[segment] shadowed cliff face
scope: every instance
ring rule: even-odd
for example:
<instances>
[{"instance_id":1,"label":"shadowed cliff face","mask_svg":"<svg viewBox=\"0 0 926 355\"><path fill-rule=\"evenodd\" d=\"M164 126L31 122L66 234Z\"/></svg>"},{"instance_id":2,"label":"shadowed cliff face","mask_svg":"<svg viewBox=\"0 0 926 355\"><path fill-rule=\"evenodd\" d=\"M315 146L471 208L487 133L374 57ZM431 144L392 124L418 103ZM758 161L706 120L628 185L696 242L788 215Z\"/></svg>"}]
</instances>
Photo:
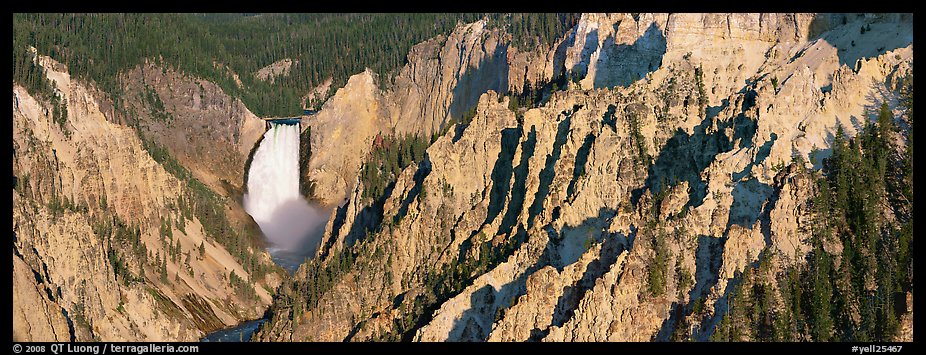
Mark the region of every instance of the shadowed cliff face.
<instances>
[{"instance_id":1,"label":"shadowed cliff face","mask_svg":"<svg viewBox=\"0 0 926 355\"><path fill-rule=\"evenodd\" d=\"M588 65L593 66L595 75L591 78L594 88L603 88L617 86L626 86L658 68L662 63L662 58L666 51L666 39L662 32L655 23L651 23L643 34L631 44L616 44L614 36L605 39L601 51L593 58L589 58L590 63L594 58L594 62Z\"/></svg>"},{"instance_id":2,"label":"shadowed cliff face","mask_svg":"<svg viewBox=\"0 0 926 355\"><path fill-rule=\"evenodd\" d=\"M136 114L129 117L134 125L136 121L144 134L165 147L182 165L190 168L196 177L216 191L226 192L239 198L242 194L245 163L249 154L265 130L265 123L247 109L242 102L229 96L213 83L189 77L170 69L163 69L152 64L142 64L127 73L124 88L129 110Z\"/></svg>"},{"instance_id":3,"label":"shadowed cliff face","mask_svg":"<svg viewBox=\"0 0 926 355\"><path fill-rule=\"evenodd\" d=\"M313 267L323 273L302 269L272 307L275 315L255 335L259 340L436 340L647 341L656 339L709 337L727 310L725 301L739 274L767 248L788 260L802 260L809 250L806 233L810 180L805 170L790 164L794 155L806 158L812 149L827 149L836 125L864 119L865 97L891 92L884 89L900 73L908 73L912 59L912 41L875 51L853 68L838 66L840 54L821 47L827 39L857 36L860 21L872 22L871 28L909 28L910 19L901 16L849 19L845 25L837 15L820 18L811 14L585 14L574 31L551 48L551 67L561 62L566 73L583 72L567 90L555 92L541 107L511 112L507 100L493 90L481 96L472 122L463 130L450 129L427 149L427 165L406 167L382 206L379 226L367 228L361 185L354 188L327 228L322 244L329 247ZM436 53L440 41L416 46ZM652 292L654 279L665 281ZM664 268L655 267L660 259L668 260ZM341 240L350 233L354 244Z\"/></svg>"}]
</instances>

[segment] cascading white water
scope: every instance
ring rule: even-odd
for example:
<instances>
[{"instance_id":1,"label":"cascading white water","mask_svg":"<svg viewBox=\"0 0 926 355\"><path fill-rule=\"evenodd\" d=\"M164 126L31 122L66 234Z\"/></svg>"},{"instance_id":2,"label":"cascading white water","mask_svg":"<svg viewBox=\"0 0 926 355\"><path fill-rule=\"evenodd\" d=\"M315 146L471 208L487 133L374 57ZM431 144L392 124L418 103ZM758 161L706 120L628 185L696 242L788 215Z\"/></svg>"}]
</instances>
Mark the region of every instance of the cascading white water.
<instances>
[{"instance_id":1,"label":"cascading white water","mask_svg":"<svg viewBox=\"0 0 926 355\"><path fill-rule=\"evenodd\" d=\"M309 238L324 221L323 216L305 200L299 191L299 139L300 129L298 125L272 124L270 129L265 134L252 160L247 183L248 192L243 199L244 208L258 224L268 241L272 244L271 253L282 251L314 253L315 245L310 246L310 251L305 250Z\"/></svg>"}]
</instances>

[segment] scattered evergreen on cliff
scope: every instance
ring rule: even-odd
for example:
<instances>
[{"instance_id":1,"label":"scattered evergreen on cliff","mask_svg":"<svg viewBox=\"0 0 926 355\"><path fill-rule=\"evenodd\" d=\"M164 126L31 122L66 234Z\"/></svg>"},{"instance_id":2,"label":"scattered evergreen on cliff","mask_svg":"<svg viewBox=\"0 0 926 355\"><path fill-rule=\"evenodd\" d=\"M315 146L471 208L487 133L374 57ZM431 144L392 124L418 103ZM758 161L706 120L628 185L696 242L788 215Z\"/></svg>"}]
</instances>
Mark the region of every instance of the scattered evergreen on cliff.
<instances>
[{"instance_id":1,"label":"scattered evergreen on cliff","mask_svg":"<svg viewBox=\"0 0 926 355\"><path fill-rule=\"evenodd\" d=\"M67 119L67 103L58 92L55 83L46 77L46 69L36 63L34 52L20 40L14 37L13 48L13 82L21 85L41 103L51 106L52 118L62 131L66 137L70 137L70 132L66 125Z\"/></svg>"},{"instance_id":2,"label":"scattered evergreen on cliff","mask_svg":"<svg viewBox=\"0 0 926 355\"><path fill-rule=\"evenodd\" d=\"M255 230L249 231L235 228L228 219L225 212L226 201L224 196L219 195L193 176L191 172L180 164L167 150L142 134L140 130L136 130L144 148L151 157L185 185L184 193L180 197L177 208L174 212L179 213L178 222L178 229L182 229L179 223L183 218L191 219L195 216L200 222L206 235L223 246L232 255L237 259L252 278L258 279L271 271L266 265L259 262L259 252L260 246L258 240L259 233ZM163 235L168 236L170 229L170 223L166 223L161 228Z\"/></svg>"},{"instance_id":3,"label":"scattered evergreen on cliff","mask_svg":"<svg viewBox=\"0 0 926 355\"><path fill-rule=\"evenodd\" d=\"M376 135L373 142L373 147L367 160L360 172L360 179L364 189L362 196L365 199L379 200L396 180L403 169L409 165L420 162L423 158L429 143L428 139L417 135L408 135L400 137Z\"/></svg>"},{"instance_id":4,"label":"scattered evergreen on cliff","mask_svg":"<svg viewBox=\"0 0 926 355\"><path fill-rule=\"evenodd\" d=\"M912 153L913 141L912 78L906 78L901 93L901 105L905 110L900 126L885 102L881 104L874 123L869 122L856 137L848 139L840 126L833 140L831 157L825 160L822 174L814 171L815 193L811 198L813 218L809 229L811 250L805 261L774 275L768 273L769 260L777 257L767 252L760 258L757 271L750 267L740 276L740 283L728 296L729 310L712 336L712 340L727 341L751 340L766 341L894 341L900 330L900 316L907 310L906 295L913 287L913 216Z\"/></svg>"}]
</instances>

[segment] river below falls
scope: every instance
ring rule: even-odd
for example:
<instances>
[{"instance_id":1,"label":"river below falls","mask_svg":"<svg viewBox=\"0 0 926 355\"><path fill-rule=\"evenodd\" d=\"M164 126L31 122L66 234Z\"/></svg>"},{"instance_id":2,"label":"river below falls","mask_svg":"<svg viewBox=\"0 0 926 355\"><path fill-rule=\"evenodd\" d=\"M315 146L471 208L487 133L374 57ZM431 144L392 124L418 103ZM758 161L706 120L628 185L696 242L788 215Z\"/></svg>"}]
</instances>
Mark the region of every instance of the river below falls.
<instances>
[{"instance_id":1,"label":"river below falls","mask_svg":"<svg viewBox=\"0 0 926 355\"><path fill-rule=\"evenodd\" d=\"M215 331L206 335L206 336L199 340L205 342L244 342L249 341L252 336L261 324L267 321L267 319L259 319L242 323L234 327Z\"/></svg>"},{"instance_id":2,"label":"river below falls","mask_svg":"<svg viewBox=\"0 0 926 355\"><path fill-rule=\"evenodd\" d=\"M307 259L311 259L315 253L322 235L324 234L325 223L319 223L311 230L308 235L289 249L285 249L273 246L268 247L267 250L273 261L275 263L287 271L291 276ZM233 327L219 330L209 333L200 340L204 342L240 342L248 341L261 324L268 319L260 319L243 322ZM327 222L330 212L326 210L321 210L322 221Z\"/></svg>"}]
</instances>

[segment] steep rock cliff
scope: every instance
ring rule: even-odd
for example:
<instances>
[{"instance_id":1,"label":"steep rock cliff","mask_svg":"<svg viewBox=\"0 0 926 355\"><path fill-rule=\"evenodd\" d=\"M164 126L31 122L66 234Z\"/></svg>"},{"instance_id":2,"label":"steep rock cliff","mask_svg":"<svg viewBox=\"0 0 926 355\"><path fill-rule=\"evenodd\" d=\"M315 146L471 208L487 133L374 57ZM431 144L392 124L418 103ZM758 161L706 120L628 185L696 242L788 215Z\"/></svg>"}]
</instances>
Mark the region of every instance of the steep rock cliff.
<instances>
[{"instance_id":1,"label":"steep rock cliff","mask_svg":"<svg viewBox=\"0 0 926 355\"><path fill-rule=\"evenodd\" d=\"M40 55L37 62L44 67L67 106L66 118L57 122L48 107L17 85L13 85L13 170L16 181L13 192L13 250L14 268L13 339L27 341L105 340L110 341L158 341L195 340L209 331L260 316L271 295L260 285L278 285L279 277L271 274L253 281L240 263L227 250L206 234L201 220L182 209L188 188L149 155L133 128L116 123L125 120L113 117L91 85L72 79L64 66ZM230 271L253 284L254 296L245 295L229 282ZM256 263L270 264L268 256Z\"/></svg>"},{"instance_id":2,"label":"steep rock cliff","mask_svg":"<svg viewBox=\"0 0 926 355\"><path fill-rule=\"evenodd\" d=\"M305 126L311 126L313 154L305 178L316 182L316 196L327 205L342 204L354 187L354 178L371 146L373 137L378 133L399 135L416 134L428 137L446 127L454 120L460 119L466 111L475 105L480 95L488 90L505 91L508 85L507 46L498 30L488 30L482 21L457 27L449 36L439 36L416 45L409 51L407 64L382 92L379 87L373 73L369 70L351 77L346 85L324 104L320 112L308 118Z\"/></svg>"},{"instance_id":3,"label":"steep rock cliff","mask_svg":"<svg viewBox=\"0 0 926 355\"><path fill-rule=\"evenodd\" d=\"M808 169L819 167L839 123L853 136L875 103L885 99L894 108L896 81L911 69L912 55L911 16L719 14L584 15L565 51L564 65L569 74L578 73L579 86L552 93L540 107L510 111L506 99L492 90L482 96L471 124L454 126L430 146L423 162L405 169L382 207L382 224L363 215L377 212L361 199L363 186L352 187L348 202L329 223L316 261L303 267L273 306L273 318L257 334L260 340L451 340L636 341L709 338L727 310L727 295L744 270L757 262L764 250L777 254L772 267L780 268L808 253L806 226L811 222L805 199L813 193ZM857 28L864 25L873 29L862 35ZM892 32L891 42L880 41Z\"/></svg>"},{"instance_id":4,"label":"steep rock cliff","mask_svg":"<svg viewBox=\"0 0 926 355\"><path fill-rule=\"evenodd\" d=\"M159 67L151 63L145 63L124 74L124 87L126 106L131 118L137 123L147 137L161 144L184 166L190 169L195 177L217 191L233 190L227 194L239 193L244 186L245 163L250 153L265 131L265 123L247 109L242 102L229 96L213 83L188 76L171 69Z\"/></svg>"}]
</instances>

